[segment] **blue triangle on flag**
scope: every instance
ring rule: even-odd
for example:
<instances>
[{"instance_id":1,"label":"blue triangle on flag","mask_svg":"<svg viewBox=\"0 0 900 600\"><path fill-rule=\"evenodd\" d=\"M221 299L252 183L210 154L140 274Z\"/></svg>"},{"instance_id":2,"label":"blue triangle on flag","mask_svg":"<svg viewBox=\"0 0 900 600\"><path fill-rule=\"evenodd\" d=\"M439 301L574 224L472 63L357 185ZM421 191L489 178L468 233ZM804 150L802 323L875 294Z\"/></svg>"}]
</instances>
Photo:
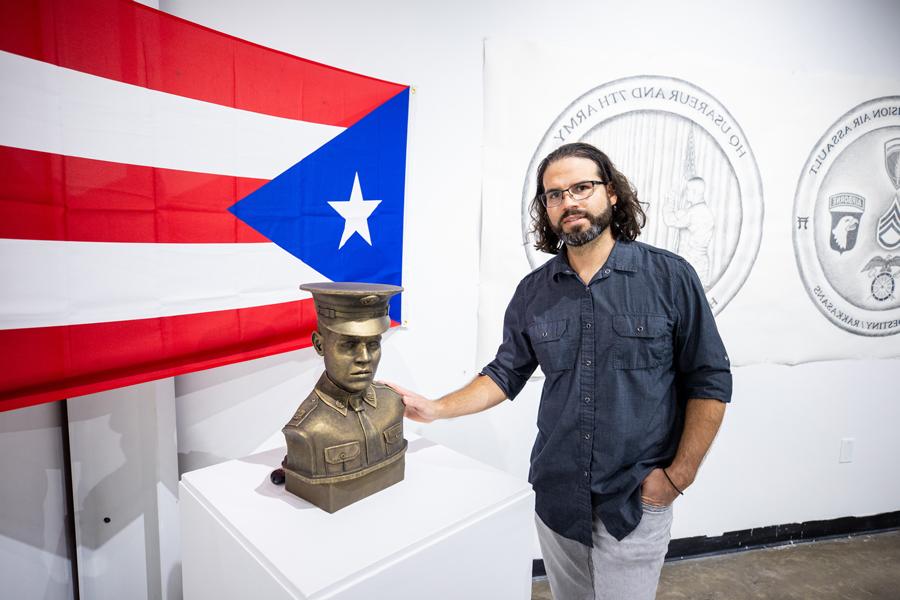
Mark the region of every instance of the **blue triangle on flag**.
<instances>
[{"instance_id":1,"label":"blue triangle on flag","mask_svg":"<svg viewBox=\"0 0 900 600\"><path fill-rule=\"evenodd\" d=\"M318 149L263 186L232 205L229 211L252 228L332 281L351 281L401 285L402 239L409 91L407 88L386 102ZM381 200L368 219L371 245L356 232L339 248L346 221L328 202L348 201L357 175L364 200ZM391 300L390 317L400 323L400 295Z\"/></svg>"}]
</instances>

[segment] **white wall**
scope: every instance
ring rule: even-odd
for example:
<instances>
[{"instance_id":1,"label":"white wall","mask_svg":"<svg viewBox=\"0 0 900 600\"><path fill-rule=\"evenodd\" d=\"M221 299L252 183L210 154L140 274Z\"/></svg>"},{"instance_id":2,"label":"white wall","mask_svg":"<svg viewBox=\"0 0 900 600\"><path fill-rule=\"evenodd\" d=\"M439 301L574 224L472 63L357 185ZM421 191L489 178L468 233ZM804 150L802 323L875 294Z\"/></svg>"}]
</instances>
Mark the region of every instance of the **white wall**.
<instances>
[{"instance_id":1,"label":"white wall","mask_svg":"<svg viewBox=\"0 0 900 600\"><path fill-rule=\"evenodd\" d=\"M178 471L177 464L176 416L173 380L169 378L68 399L68 422L79 589L81 597L96 600L127 598L132 600L151 599L168 600L181 597L180 534L177 500Z\"/></svg>"},{"instance_id":2,"label":"white wall","mask_svg":"<svg viewBox=\"0 0 900 600\"><path fill-rule=\"evenodd\" d=\"M53 403L0 413L0 541L0 581L2 585L0 596L11 598L40 598L46 600L67 600L74 595L66 532L67 515L61 411L59 404Z\"/></svg>"}]
</instances>

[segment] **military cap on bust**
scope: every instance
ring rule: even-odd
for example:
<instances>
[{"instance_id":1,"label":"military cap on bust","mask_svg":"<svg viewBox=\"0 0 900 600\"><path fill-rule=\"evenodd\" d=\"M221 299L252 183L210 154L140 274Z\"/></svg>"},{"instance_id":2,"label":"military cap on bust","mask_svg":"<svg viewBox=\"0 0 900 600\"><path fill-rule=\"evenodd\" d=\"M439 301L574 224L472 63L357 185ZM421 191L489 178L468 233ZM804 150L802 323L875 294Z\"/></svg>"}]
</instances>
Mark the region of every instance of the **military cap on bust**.
<instances>
[{"instance_id":1,"label":"military cap on bust","mask_svg":"<svg viewBox=\"0 0 900 600\"><path fill-rule=\"evenodd\" d=\"M340 282L301 284L300 289L310 292L313 296L319 325L340 334L361 337L378 335L388 330L390 326L390 319L388 315L388 306L390 298L403 290L402 287L383 284Z\"/></svg>"}]
</instances>

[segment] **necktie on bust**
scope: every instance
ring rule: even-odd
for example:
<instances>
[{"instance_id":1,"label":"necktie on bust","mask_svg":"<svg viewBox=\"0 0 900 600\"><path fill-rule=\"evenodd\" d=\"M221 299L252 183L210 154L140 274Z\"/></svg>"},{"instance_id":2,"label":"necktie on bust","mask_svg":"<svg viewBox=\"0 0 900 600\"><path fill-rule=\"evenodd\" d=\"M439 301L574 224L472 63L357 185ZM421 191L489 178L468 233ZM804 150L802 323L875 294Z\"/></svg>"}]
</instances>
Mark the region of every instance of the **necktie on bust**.
<instances>
[{"instance_id":1,"label":"necktie on bust","mask_svg":"<svg viewBox=\"0 0 900 600\"><path fill-rule=\"evenodd\" d=\"M385 455L384 445L382 444L376 429L372 424L365 410L365 405L360 396L352 396L349 401L349 406L356 414L364 433L367 458L367 464L372 465L384 459Z\"/></svg>"}]
</instances>

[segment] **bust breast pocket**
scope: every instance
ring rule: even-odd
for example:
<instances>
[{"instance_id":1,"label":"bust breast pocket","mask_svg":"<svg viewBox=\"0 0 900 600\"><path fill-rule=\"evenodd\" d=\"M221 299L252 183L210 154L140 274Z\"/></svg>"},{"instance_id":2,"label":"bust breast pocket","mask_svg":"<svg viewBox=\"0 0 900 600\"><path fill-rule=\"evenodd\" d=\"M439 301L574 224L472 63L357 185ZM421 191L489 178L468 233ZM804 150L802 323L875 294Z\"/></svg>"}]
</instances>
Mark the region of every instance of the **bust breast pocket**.
<instances>
[{"instance_id":1,"label":"bust breast pocket","mask_svg":"<svg viewBox=\"0 0 900 600\"><path fill-rule=\"evenodd\" d=\"M355 470L361 467L360 448L360 443L355 441L325 448L324 453L326 472L329 475L342 473Z\"/></svg>"},{"instance_id":2,"label":"bust breast pocket","mask_svg":"<svg viewBox=\"0 0 900 600\"><path fill-rule=\"evenodd\" d=\"M385 441L386 451L387 455L392 455L401 450L404 444L403 431L403 422L398 422L386 429L383 433L383 437Z\"/></svg>"},{"instance_id":3,"label":"bust breast pocket","mask_svg":"<svg viewBox=\"0 0 900 600\"><path fill-rule=\"evenodd\" d=\"M666 316L650 314L621 314L613 316L613 328L616 335L613 362L613 367L617 369L639 369L655 367L672 361L672 341L670 323Z\"/></svg>"},{"instance_id":4,"label":"bust breast pocket","mask_svg":"<svg viewBox=\"0 0 900 600\"><path fill-rule=\"evenodd\" d=\"M568 320L557 320L559 321L539 322L528 326L527 331L538 362L545 373L565 370L573 368L577 353L577 346L578 340L574 339L577 332L568 331Z\"/></svg>"}]
</instances>

